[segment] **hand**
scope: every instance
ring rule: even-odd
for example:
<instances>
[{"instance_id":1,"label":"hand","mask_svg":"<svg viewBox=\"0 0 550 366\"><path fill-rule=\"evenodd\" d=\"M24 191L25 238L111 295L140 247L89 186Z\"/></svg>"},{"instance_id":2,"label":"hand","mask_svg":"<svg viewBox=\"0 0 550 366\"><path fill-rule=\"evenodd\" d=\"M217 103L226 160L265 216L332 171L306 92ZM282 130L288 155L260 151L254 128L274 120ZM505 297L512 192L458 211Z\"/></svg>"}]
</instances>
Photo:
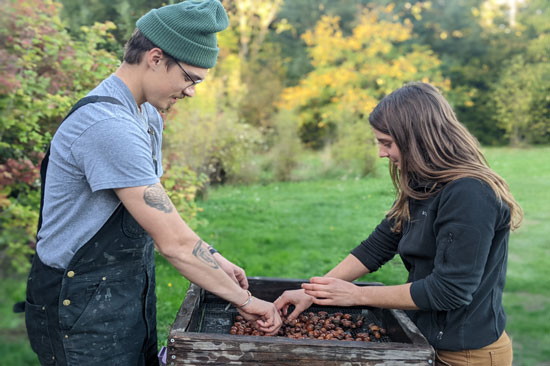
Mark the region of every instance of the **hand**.
<instances>
[{"instance_id":1,"label":"hand","mask_svg":"<svg viewBox=\"0 0 550 366\"><path fill-rule=\"evenodd\" d=\"M288 320L292 320L298 317L298 315L311 306L313 302L313 298L305 293L303 289L297 290L288 290L283 293L280 297L276 299L274 303L277 309L282 312L283 315L287 316L289 304L293 304L295 307L294 311L287 317Z\"/></svg>"},{"instance_id":2,"label":"hand","mask_svg":"<svg viewBox=\"0 0 550 366\"><path fill-rule=\"evenodd\" d=\"M313 303L325 306L350 306L359 305L358 301L360 297L360 287L350 282L335 278L329 277L312 277L309 283L303 283L302 287L307 295L313 296Z\"/></svg>"},{"instance_id":3,"label":"hand","mask_svg":"<svg viewBox=\"0 0 550 366\"><path fill-rule=\"evenodd\" d=\"M278 331L282 324L282 321L278 312L273 303L267 302L257 298L253 297L250 303L242 307L237 309L244 318L252 323L255 322L258 327L258 329L264 332L268 335L275 335Z\"/></svg>"},{"instance_id":4,"label":"hand","mask_svg":"<svg viewBox=\"0 0 550 366\"><path fill-rule=\"evenodd\" d=\"M249 286L247 278L244 269L235 265L224 257L217 251L213 256L225 273L235 282L243 289L247 290Z\"/></svg>"}]
</instances>

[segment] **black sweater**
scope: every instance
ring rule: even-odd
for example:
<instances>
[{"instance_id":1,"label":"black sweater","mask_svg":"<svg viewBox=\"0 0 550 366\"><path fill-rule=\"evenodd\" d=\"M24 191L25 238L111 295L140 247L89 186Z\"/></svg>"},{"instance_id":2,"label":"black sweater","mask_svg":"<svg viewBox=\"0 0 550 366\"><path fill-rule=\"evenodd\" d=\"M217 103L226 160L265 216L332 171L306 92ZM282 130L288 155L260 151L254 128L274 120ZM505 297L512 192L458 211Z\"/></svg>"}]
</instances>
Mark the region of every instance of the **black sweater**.
<instances>
[{"instance_id":1,"label":"black sweater","mask_svg":"<svg viewBox=\"0 0 550 366\"><path fill-rule=\"evenodd\" d=\"M425 200L409 200L410 220L404 224L402 234L392 234L388 220L383 220L368 238L351 252L372 272L399 253L409 273L408 282L412 282L411 297L420 310L408 311L409 315L435 349L450 350L479 349L496 341L503 332L505 325L505 316L502 304L502 296L506 275L510 214L508 206L497 199L493 191L487 184L472 178L462 178L446 185L434 196Z\"/></svg>"}]
</instances>

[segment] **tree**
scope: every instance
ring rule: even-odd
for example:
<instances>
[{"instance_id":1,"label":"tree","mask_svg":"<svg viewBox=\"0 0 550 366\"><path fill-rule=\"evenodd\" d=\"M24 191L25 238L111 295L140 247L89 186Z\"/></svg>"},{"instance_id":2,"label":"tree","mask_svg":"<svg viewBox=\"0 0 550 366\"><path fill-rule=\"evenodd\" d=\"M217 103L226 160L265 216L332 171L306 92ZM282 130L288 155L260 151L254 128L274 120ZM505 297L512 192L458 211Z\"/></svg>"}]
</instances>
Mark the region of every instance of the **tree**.
<instances>
[{"instance_id":1,"label":"tree","mask_svg":"<svg viewBox=\"0 0 550 366\"><path fill-rule=\"evenodd\" d=\"M81 32L81 27L91 26L97 22L111 22L116 24L116 28L111 31L118 43L118 44L108 50L115 53L120 57L122 56L122 47L134 30L136 21L144 14L151 9L179 2L175 0L120 0L116 1L106 0L91 0L85 1L59 0L63 5L61 16L68 29L69 33L74 37L80 36Z\"/></svg>"},{"instance_id":2,"label":"tree","mask_svg":"<svg viewBox=\"0 0 550 366\"><path fill-rule=\"evenodd\" d=\"M485 1L485 11L490 14L483 18L483 24L487 32L499 41L495 45L505 50L505 56L500 65L500 71L494 81L490 85L490 89L488 93L488 105L493 110L496 123L504 132L504 137L509 144L515 145L550 142L550 115L548 94L550 78L549 56L550 52L550 26L547 21L550 14L550 2L546 0L521 1L513 0L504 5L491 1Z\"/></svg>"},{"instance_id":3,"label":"tree","mask_svg":"<svg viewBox=\"0 0 550 366\"><path fill-rule=\"evenodd\" d=\"M493 85L491 96L499 125L505 132L509 143L513 145L532 144L550 144L550 99L549 95L550 87L550 66L549 62L550 46L550 35L541 35L531 42L525 55L517 55L504 64L503 70L497 82Z\"/></svg>"},{"instance_id":4,"label":"tree","mask_svg":"<svg viewBox=\"0 0 550 366\"><path fill-rule=\"evenodd\" d=\"M414 36L411 41L429 46L442 61L441 69L444 76L450 79L452 88L448 96L459 118L483 144L499 144L508 142L509 134L498 119L502 115L496 108L493 92L500 77L508 73L507 69L511 67L510 61L518 56L526 53L529 44L540 35L548 33L549 24L547 20L550 15L550 2L546 0L531 0L527 1L513 0L460 0L449 2L442 2L396 0L397 5L395 11L397 15L412 22Z\"/></svg>"},{"instance_id":5,"label":"tree","mask_svg":"<svg viewBox=\"0 0 550 366\"><path fill-rule=\"evenodd\" d=\"M229 33L234 42L230 42L223 46L229 53L237 55L239 65L237 70L242 87L240 96L235 95L231 97L239 99L238 107L240 119L244 122L267 129L272 129L272 117L275 112L274 102L282 90L284 81L284 71L278 45L270 40L271 28L284 0L235 0L225 4L230 20L230 27L223 33Z\"/></svg>"},{"instance_id":6,"label":"tree","mask_svg":"<svg viewBox=\"0 0 550 366\"><path fill-rule=\"evenodd\" d=\"M322 16L326 15L340 18L339 23L343 34L347 35L351 34L352 30L357 23L357 15L361 8L368 4L370 0L341 0L337 1L329 0L301 0L299 1L285 1L277 17L276 24L278 25L277 32L271 37L281 46L281 54L285 62L286 70L286 86L295 86L303 76L312 70L309 58L307 52L307 46L301 36L308 30L313 29Z\"/></svg>"},{"instance_id":7,"label":"tree","mask_svg":"<svg viewBox=\"0 0 550 366\"><path fill-rule=\"evenodd\" d=\"M440 62L427 47L408 46L404 43L411 38L412 26L410 22L400 23L387 16L393 10L392 6L384 7L364 8L351 35L347 36L341 31L338 17L323 16L314 29L304 32L303 39L309 47L308 51L314 68L297 86L286 89L282 96L281 107L298 112L302 142L316 150L328 143L337 143L336 157L340 157L342 162L358 159L364 163L372 160L364 146L372 146L373 141L367 121L368 115L380 99L408 81L419 80L430 81L448 90L449 84L442 77L439 69ZM370 167L365 167L364 174L368 171Z\"/></svg>"}]
</instances>

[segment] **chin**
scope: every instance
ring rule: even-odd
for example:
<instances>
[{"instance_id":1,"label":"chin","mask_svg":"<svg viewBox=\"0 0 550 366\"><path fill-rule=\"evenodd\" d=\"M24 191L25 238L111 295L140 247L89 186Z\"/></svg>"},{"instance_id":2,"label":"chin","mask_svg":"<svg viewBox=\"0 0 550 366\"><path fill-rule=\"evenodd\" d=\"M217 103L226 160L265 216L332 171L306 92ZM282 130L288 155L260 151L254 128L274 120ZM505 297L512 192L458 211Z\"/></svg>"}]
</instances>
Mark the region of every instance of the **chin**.
<instances>
[{"instance_id":1,"label":"chin","mask_svg":"<svg viewBox=\"0 0 550 366\"><path fill-rule=\"evenodd\" d=\"M170 101L163 103L162 104L163 105L159 105L158 108L159 109L166 111L167 111L171 109L175 103L170 100ZM158 103L160 104L162 103Z\"/></svg>"},{"instance_id":2,"label":"chin","mask_svg":"<svg viewBox=\"0 0 550 366\"><path fill-rule=\"evenodd\" d=\"M164 104L154 103L154 104L150 102L150 104L154 107L159 111L165 113L163 112L167 112L170 109L171 105L167 103L168 104Z\"/></svg>"}]
</instances>

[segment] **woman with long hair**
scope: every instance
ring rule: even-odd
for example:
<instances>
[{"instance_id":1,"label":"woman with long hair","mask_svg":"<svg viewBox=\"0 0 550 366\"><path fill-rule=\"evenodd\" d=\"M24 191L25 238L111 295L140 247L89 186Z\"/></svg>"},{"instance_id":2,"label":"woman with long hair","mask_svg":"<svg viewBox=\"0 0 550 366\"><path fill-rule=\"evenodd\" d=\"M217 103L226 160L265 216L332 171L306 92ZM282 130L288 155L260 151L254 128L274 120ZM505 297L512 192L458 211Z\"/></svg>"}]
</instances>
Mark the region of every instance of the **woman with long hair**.
<instances>
[{"instance_id":1,"label":"woman with long hair","mask_svg":"<svg viewBox=\"0 0 550 366\"><path fill-rule=\"evenodd\" d=\"M513 197L506 182L488 166L477 141L458 120L450 105L438 90L429 83L408 83L384 98L368 117L379 145L379 157L388 158L391 178L396 191L396 199L386 216L373 232L340 263L323 277L314 277L299 290L285 291L274 303L286 316L289 304L295 304L295 310L287 316L292 319L313 304L325 306L351 306L360 305L405 310L436 351L436 365L512 365L512 344L505 330L505 314L501 303L506 274L509 232L518 227L523 217L523 211ZM407 284L391 286L355 286L352 281L379 268L396 255L400 256L409 273Z\"/></svg>"}]
</instances>

